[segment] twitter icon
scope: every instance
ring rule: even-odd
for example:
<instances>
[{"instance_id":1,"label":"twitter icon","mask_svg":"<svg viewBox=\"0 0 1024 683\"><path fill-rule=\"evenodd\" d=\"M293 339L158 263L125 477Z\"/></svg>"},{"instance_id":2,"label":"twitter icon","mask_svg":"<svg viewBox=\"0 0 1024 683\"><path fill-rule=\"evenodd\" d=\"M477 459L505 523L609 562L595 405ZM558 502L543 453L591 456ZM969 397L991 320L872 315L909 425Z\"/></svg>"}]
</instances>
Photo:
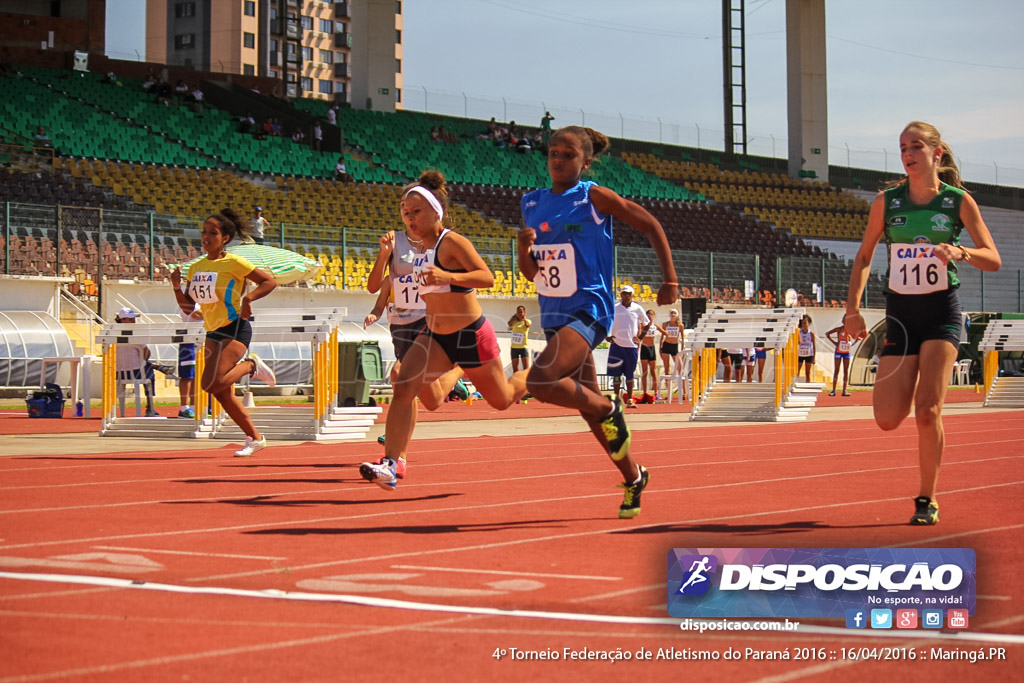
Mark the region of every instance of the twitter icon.
<instances>
[{"instance_id":1,"label":"twitter icon","mask_svg":"<svg viewBox=\"0 0 1024 683\"><path fill-rule=\"evenodd\" d=\"M871 609L871 627L875 629L892 629L892 610L888 609Z\"/></svg>"}]
</instances>

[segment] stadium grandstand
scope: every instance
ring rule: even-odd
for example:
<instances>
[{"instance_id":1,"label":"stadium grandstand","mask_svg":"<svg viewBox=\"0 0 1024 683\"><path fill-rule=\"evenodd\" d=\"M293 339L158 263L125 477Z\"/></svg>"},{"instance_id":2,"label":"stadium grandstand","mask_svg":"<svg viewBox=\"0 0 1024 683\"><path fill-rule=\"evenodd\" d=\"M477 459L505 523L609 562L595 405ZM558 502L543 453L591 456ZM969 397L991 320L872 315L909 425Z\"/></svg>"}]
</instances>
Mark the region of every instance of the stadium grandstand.
<instances>
[{"instance_id":1,"label":"stadium grandstand","mask_svg":"<svg viewBox=\"0 0 1024 683\"><path fill-rule=\"evenodd\" d=\"M202 218L223 205L247 211L259 204L272 222L271 241L324 262L315 286L361 290L381 232L400 225L397 200L400 187L427 167L443 170L453 186L453 226L472 237L497 275L493 296L531 296L533 287L517 273L513 243L522 193L546 183L544 154L496 146L486 135L488 122L404 111L391 113L345 108L337 110L339 149L317 151L288 137L258 137L240 130L238 116L208 103L200 114L187 107L156 103L139 78L123 77L109 84L101 74L14 64L4 76L0 111L6 122L0 200L4 202L4 273L23 275L61 275L75 278L74 291L88 297L102 286L102 277L163 280L169 266L197 255L196 238ZM804 305L842 306L852 258L870 206L864 194L811 178L790 178L781 170L782 160L725 157L724 153L613 139L611 154L593 166L593 178L641 204L662 222L672 247L685 297L703 297L711 303L779 302L784 291L794 288ZM618 280L639 286L640 301L653 301L657 273L641 234L622 229L616 233ZM993 206L985 212L995 231L1020 229L1019 214ZM292 109L327 124L327 101L294 100ZM884 180L878 172L842 168L844 176L863 190ZM442 126L456 136L454 144L431 140L430 129ZM868 305L880 304L881 282L868 287ZM49 146L33 147L37 127L47 130ZM1007 188L984 188L975 194L981 202ZM345 162L349 180L334 178L338 158ZM1010 257L1010 267L1024 265L1024 259ZM1015 311L1018 293L1007 292Z\"/></svg>"}]
</instances>

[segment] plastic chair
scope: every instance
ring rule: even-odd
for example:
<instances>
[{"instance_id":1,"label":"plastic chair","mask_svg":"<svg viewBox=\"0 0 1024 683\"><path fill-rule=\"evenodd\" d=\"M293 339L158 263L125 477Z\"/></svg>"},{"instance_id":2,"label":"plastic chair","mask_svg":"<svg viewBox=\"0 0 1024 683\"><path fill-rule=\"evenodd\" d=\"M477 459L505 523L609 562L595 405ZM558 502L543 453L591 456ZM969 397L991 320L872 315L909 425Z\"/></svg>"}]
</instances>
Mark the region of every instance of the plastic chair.
<instances>
[{"instance_id":1,"label":"plastic chair","mask_svg":"<svg viewBox=\"0 0 1024 683\"><path fill-rule=\"evenodd\" d=\"M972 364L972 359L963 359L956 364L957 383L961 385L967 385L970 381L970 371Z\"/></svg>"},{"instance_id":2,"label":"plastic chair","mask_svg":"<svg viewBox=\"0 0 1024 683\"><path fill-rule=\"evenodd\" d=\"M119 344L116 348L116 373L117 381L116 388L119 404L121 417L124 417L127 389L130 385L134 387L137 418L142 415L142 391L144 391L147 399L147 407L152 401L152 387L149 380L146 376L145 346L138 344Z\"/></svg>"},{"instance_id":3,"label":"plastic chair","mask_svg":"<svg viewBox=\"0 0 1024 683\"><path fill-rule=\"evenodd\" d=\"M663 374L658 376L658 383L657 392L659 396L665 397L666 402L670 403L672 399L672 393L674 388L677 403L682 404L689 396L689 379L688 379L690 360L688 352L675 359L673 368L674 374Z\"/></svg>"}]
</instances>

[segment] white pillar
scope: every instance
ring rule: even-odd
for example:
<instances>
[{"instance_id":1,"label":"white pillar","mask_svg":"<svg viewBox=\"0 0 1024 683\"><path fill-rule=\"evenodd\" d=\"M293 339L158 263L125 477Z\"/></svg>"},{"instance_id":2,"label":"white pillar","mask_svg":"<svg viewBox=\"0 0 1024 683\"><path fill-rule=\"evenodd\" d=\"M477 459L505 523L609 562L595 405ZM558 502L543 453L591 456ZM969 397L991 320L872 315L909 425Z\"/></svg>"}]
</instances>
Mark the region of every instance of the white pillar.
<instances>
[{"instance_id":1,"label":"white pillar","mask_svg":"<svg viewBox=\"0 0 1024 683\"><path fill-rule=\"evenodd\" d=\"M788 117L789 155L788 173L792 177L798 177L801 170L815 171L818 179L828 181L828 145L825 11L824 0L787 0L786 13Z\"/></svg>"}]
</instances>

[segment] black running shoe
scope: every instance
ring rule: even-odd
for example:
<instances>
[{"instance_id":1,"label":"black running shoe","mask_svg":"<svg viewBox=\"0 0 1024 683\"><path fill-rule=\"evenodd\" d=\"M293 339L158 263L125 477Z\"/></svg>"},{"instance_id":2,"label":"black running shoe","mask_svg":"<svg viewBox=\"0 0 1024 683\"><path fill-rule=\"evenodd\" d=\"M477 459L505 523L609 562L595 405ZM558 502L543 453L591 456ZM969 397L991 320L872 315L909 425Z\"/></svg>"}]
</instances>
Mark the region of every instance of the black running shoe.
<instances>
[{"instance_id":1,"label":"black running shoe","mask_svg":"<svg viewBox=\"0 0 1024 683\"><path fill-rule=\"evenodd\" d=\"M630 484L619 484L625 490L623 503L619 507L619 518L632 518L639 515L641 511L641 495L648 484L649 480L649 475L647 470L642 466L638 466L640 477L638 482Z\"/></svg>"},{"instance_id":2,"label":"black running shoe","mask_svg":"<svg viewBox=\"0 0 1024 683\"><path fill-rule=\"evenodd\" d=\"M379 435L377 439L378 444L383 445L381 446L385 445L386 441L385 435Z\"/></svg>"},{"instance_id":3,"label":"black running shoe","mask_svg":"<svg viewBox=\"0 0 1024 683\"><path fill-rule=\"evenodd\" d=\"M933 525L938 523L939 519L939 507L937 503L930 498L921 496L914 499L916 511L909 521L910 525Z\"/></svg>"},{"instance_id":4,"label":"black running shoe","mask_svg":"<svg viewBox=\"0 0 1024 683\"><path fill-rule=\"evenodd\" d=\"M620 460L628 454L631 438L630 433L625 421L621 399L615 398L613 412L600 423L603 432L609 444L609 453L613 460Z\"/></svg>"}]
</instances>

